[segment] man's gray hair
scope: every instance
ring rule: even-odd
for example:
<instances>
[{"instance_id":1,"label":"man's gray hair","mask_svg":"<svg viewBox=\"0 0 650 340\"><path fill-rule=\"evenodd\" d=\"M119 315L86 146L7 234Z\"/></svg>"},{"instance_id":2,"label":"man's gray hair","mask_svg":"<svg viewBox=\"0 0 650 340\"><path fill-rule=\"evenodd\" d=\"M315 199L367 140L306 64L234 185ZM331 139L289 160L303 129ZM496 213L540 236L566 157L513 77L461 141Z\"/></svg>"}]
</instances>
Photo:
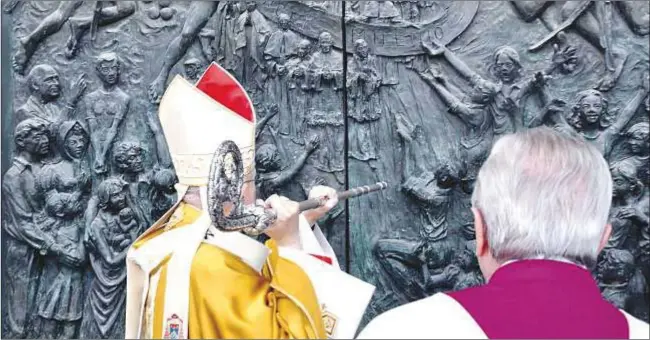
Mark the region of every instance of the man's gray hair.
<instances>
[{"instance_id":1,"label":"man's gray hair","mask_svg":"<svg viewBox=\"0 0 650 340\"><path fill-rule=\"evenodd\" d=\"M612 180L607 163L596 148L581 138L562 134L545 126L521 131L501 138L495 143L488 158L480 169L472 198L472 205L480 211L486 224L486 238L492 254L500 263L510 260L538 257L549 258L562 257L590 267L595 266L601 238L608 220L612 197Z\"/></svg>"}]
</instances>

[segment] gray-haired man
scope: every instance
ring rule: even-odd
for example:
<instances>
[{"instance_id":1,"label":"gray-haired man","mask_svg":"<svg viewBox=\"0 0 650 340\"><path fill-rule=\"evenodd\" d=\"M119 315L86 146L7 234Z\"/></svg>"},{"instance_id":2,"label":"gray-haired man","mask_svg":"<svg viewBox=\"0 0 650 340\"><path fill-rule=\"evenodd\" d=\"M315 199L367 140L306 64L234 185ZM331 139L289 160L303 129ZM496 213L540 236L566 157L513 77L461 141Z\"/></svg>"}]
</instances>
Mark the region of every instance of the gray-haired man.
<instances>
[{"instance_id":1,"label":"gray-haired man","mask_svg":"<svg viewBox=\"0 0 650 340\"><path fill-rule=\"evenodd\" d=\"M581 138L567 136L544 127L526 130L504 136L495 143L487 160L480 169L472 199L476 237L476 253L481 270L488 283L482 286L445 294L438 294L391 310L373 320L361 334L360 338L386 339L405 338L483 339L490 338L610 338L647 338L649 330L648 324L632 317L604 300L589 270L595 266L599 252L604 248L611 232L608 216L612 198L612 180L607 163L599 151Z\"/></svg>"}]
</instances>

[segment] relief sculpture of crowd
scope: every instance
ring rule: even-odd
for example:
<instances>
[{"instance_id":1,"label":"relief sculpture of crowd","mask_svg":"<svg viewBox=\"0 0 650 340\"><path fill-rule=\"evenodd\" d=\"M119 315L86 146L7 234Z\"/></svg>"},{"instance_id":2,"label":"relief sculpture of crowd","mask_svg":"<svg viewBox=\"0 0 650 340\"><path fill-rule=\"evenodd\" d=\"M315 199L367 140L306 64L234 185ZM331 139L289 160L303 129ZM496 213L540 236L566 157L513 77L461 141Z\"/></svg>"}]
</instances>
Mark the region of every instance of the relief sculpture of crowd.
<instances>
[{"instance_id":1,"label":"relief sculpture of crowd","mask_svg":"<svg viewBox=\"0 0 650 340\"><path fill-rule=\"evenodd\" d=\"M320 222L340 259L351 273L379 287L367 314L367 319L392 307L439 292L483 284L476 257L470 200L475 178L494 141L501 135L543 124L592 142L610 163L613 182L612 236L593 273L605 298L643 320L648 320L650 269L650 118L649 5L643 2L549 1L474 2L416 1L123 1L83 1L31 2L3 0L3 16L13 21L8 59L14 74L3 76L3 84L11 81L13 109L10 113L13 133L2 140L13 157L2 178L3 336L10 338L123 338L126 279L125 257L130 244L174 203L176 177L156 111L168 82L177 74L195 83L210 62L221 64L243 84L254 103L257 115L256 178L258 199L277 193L302 201L311 187L321 184L340 189L386 180L392 188L339 205Z\"/></svg>"}]
</instances>

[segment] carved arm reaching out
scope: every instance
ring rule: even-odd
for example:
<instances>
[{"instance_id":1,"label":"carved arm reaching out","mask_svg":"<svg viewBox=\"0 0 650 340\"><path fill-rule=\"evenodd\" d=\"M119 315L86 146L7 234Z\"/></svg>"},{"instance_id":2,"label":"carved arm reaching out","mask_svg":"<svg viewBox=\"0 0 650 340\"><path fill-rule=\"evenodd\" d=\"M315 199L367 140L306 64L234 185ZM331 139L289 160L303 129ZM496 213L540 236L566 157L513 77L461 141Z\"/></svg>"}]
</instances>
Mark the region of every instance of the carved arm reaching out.
<instances>
[{"instance_id":1,"label":"carved arm reaching out","mask_svg":"<svg viewBox=\"0 0 650 340\"><path fill-rule=\"evenodd\" d=\"M106 139L104 145L99 145L100 153L101 151L100 157L95 160L94 168L98 173L102 173L106 171L106 164L105 164L108 153L117 135L119 127L124 118L128 112L131 104L131 100L129 99L126 104L124 108L114 117L112 122L106 134Z\"/></svg>"},{"instance_id":2,"label":"carved arm reaching out","mask_svg":"<svg viewBox=\"0 0 650 340\"><path fill-rule=\"evenodd\" d=\"M272 118L276 115L277 115L278 111L276 110L268 110L268 112L266 116L259 121L256 125L255 138L258 139L261 133L264 129L267 124L270 120Z\"/></svg>"},{"instance_id":3,"label":"carved arm reaching out","mask_svg":"<svg viewBox=\"0 0 650 340\"><path fill-rule=\"evenodd\" d=\"M440 74L429 69L418 73L424 80L428 84L435 90L448 108L449 108L449 112L456 115L468 125L472 127L478 127L482 125L485 118L483 114L480 114L473 110L465 103L460 100L448 90L446 86L443 85L444 80Z\"/></svg>"},{"instance_id":4,"label":"carved arm reaching out","mask_svg":"<svg viewBox=\"0 0 650 340\"><path fill-rule=\"evenodd\" d=\"M417 165L412 164L411 157L411 144L413 141L413 135L415 127L407 119L403 113L399 113L396 115L397 131L398 135L400 136L403 142L404 146L404 159L403 164L402 183L406 183L408 178L412 176L414 170L414 167L417 168Z\"/></svg>"},{"instance_id":5,"label":"carved arm reaching out","mask_svg":"<svg viewBox=\"0 0 650 340\"><path fill-rule=\"evenodd\" d=\"M73 119L75 115L76 108L79 101L83 95L87 87L86 79L85 78L85 74L82 74L72 86L73 91L74 91L72 96L69 101L65 106L63 117L66 119Z\"/></svg>"},{"instance_id":6,"label":"carved arm reaching out","mask_svg":"<svg viewBox=\"0 0 650 340\"><path fill-rule=\"evenodd\" d=\"M304 153L298 158L294 165L287 169L281 172L279 176L271 180L270 181L271 186L276 188L281 186L285 184L298 174L299 171L301 170L309 156L319 146L319 142L318 138L314 136L306 142L306 149Z\"/></svg>"},{"instance_id":7,"label":"carved arm reaching out","mask_svg":"<svg viewBox=\"0 0 650 340\"><path fill-rule=\"evenodd\" d=\"M166 141L163 133L156 118L154 113L150 111L146 116L148 125L153 133L158 161L159 166L166 168L172 168L172 162L171 157L167 151L166 153L167 148Z\"/></svg>"},{"instance_id":8,"label":"carved arm reaching out","mask_svg":"<svg viewBox=\"0 0 650 340\"><path fill-rule=\"evenodd\" d=\"M437 56L442 55L456 70L460 75L468 81L473 83L480 82L485 82L486 80L481 77L473 70L463 61L452 52L444 46L438 45L432 42L427 42L422 41L422 46L427 53L431 56Z\"/></svg>"}]
</instances>

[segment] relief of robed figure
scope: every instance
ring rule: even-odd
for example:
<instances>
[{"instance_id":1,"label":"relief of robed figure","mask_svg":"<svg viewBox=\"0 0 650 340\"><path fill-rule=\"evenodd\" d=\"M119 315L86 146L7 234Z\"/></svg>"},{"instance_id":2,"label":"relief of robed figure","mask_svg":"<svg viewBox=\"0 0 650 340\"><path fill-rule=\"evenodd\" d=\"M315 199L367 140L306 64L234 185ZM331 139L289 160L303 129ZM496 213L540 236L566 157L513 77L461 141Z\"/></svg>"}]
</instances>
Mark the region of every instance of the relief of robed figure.
<instances>
[{"instance_id":1,"label":"relief of robed figure","mask_svg":"<svg viewBox=\"0 0 650 340\"><path fill-rule=\"evenodd\" d=\"M126 269L125 264L128 248L144 229L146 225L133 210L133 203L128 200L128 182L116 177L110 177L102 182L97 189L98 206L99 210L96 216L85 232L85 242L88 252L93 275L88 294L86 298L83 321L81 327L80 338L116 338L124 335L126 296Z\"/></svg>"},{"instance_id":2,"label":"relief of robed figure","mask_svg":"<svg viewBox=\"0 0 650 340\"><path fill-rule=\"evenodd\" d=\"M267 98L273 98L273 102L277 104L279 113L277 132L283 135L289 135L294 118L292 115L293 111L290 105L289 90L290 85L289 78L288 61L297 53L300 37L295 33L289 29L290 21L289 15L285 13L280 13L278 26L281 28L271 33L265 46L263 53L266 64L266 72L268 76L265 84L266 88L265 91Z\"/></svg>"},{"instance_id":3,"label":"relief of robed figure","mask_svg":"<svg viewBox=\"0 0 650 340\"><path fill-rule=\"evenodd\" d=\"M286 64L288 87L289 105L291 117L287 122L280 122L280 124L289 124L289 133L293 142L299 144L304 144L305 132L305 125L306 113L310 106L310 87L313 76L309 66L312 64L311 50L311 45L310 41L306 39L302 39L298 44L296 54L288 60Z\"/></svg>"},{"instance_id":4,"label":"relief of robed figure","mask_svg":"<svg viewBox=\"0 0 650 340\"><path fill-rule=\"evenodd\" d=\"M331 34L323 31L319 36L318 49L313 55L309 71L313 76L311 85L312 93L309 110L307 110L306 122L309 132L318 136L322 143L314 159L314 167L325 172L339 172L344 171L343 153L338 151L343 149L343 139L340 133L343 126L342 102L340 92L343 88L343 73L342 56L340 52L333 49L333 39Z\"/></svg>"},{"instance_id":5,"label":"relief of robed figure","mask_svg":"<svg viewBox=\"0 0 650 340\"><path fill-rule=\"evenodd\" d=\"M348 60L348 73L347 86L349 107L348 108L348 116L354 124L350 126L349 147L350 156L361 161L374 161L378 159L377 148L379 144L377 122L381 117L384 110L379 95L382 80L377 70L376 57L370 53L368 44L364 39L359 39L354 42L355 52L353 57ZM374 163L369 164L374 167Z\"/></svg>"},{"instance_id":6,"label":"relief of robed figure","mask_svg":"<svg viewBox=\"0 0 650 340\"><path fill-rule=\"evenodd\" d=\"M83 241L83 234L85 229L83 212L89 198L91 189L90 170L85 156L89 145L89 134L79 121L63 121L58 127L56 134L57 149L60 155L58 160L43 167L37 182L40 191L44 195L46 216L41 225L42 230L49 235L68 253L80 259L86 259L86 253ZM39 287L37 313L40 319L39 336L69 338L76 336L82 317L84 298L79 292L83 291L86 262L73 266L60 262L56 256L44 256L44 264Z\"/></svg>"}]
</instances>

